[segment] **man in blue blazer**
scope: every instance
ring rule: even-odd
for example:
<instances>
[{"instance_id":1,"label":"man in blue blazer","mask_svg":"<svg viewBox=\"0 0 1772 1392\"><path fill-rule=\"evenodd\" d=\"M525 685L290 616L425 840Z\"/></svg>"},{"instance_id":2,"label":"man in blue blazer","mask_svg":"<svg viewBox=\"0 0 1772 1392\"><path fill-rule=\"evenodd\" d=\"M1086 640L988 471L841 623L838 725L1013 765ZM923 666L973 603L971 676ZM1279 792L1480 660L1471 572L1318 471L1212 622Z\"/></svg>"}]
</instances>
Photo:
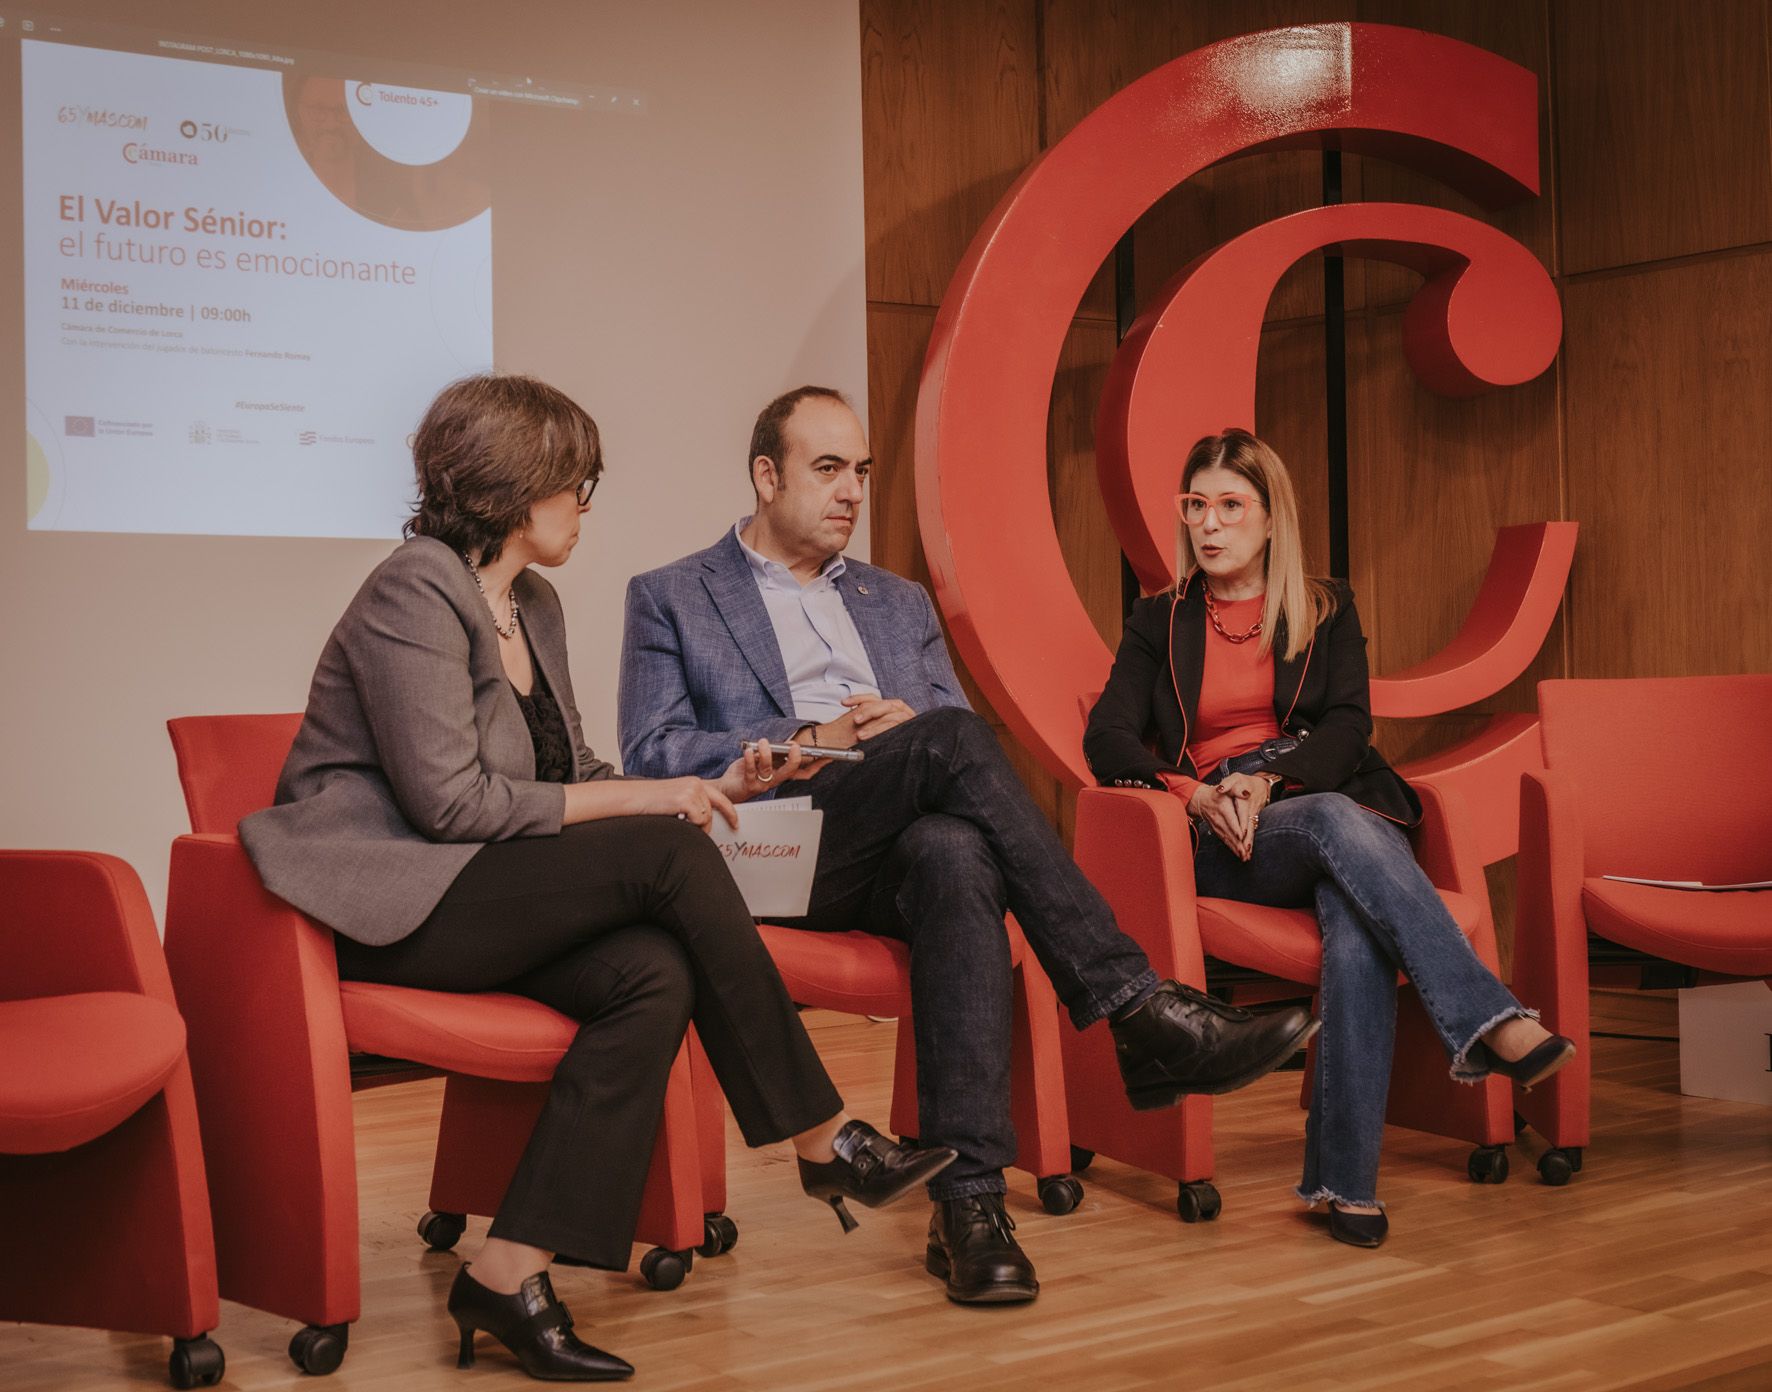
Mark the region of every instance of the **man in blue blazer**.
<instances>
[{"instance_id":1,"label":"man in blue blazer","mask_svg":"<svg viewBox=\"0 0 1772 1392\"><path fill-rule=\"evenodd\" d=\"M919 1133L927 1143L954 1146L961 1157L936 1181L926 1264L961 1304L1030 1301L1039 1284L1003 1210L1004 1168L1017 1153L1009 1106L1012 970L1003 914L1011 909L1078 1029L1108 1019L1132 1105L1145 1109L1170 1105L1186 1092L1227 1092L1268 1072L1308 1039L1316 1024L1301 1008L1255 1018L1156 976L1025 793L989 727L967 707L928 594L919 585L842 555L859 516L872 463L861 423L837 391L805 386L772 401L758 416L748 455L756 509L707 549L632 580L628 590L619 702L620 739L626 772L648 777L713 776L728 767L741 741L760 739L863 750L864 760L815 766L804 789L825 818L809 913L793 925L820 931L864 929L908 942L919 1067Z\"/></svg>"}]
</instances>

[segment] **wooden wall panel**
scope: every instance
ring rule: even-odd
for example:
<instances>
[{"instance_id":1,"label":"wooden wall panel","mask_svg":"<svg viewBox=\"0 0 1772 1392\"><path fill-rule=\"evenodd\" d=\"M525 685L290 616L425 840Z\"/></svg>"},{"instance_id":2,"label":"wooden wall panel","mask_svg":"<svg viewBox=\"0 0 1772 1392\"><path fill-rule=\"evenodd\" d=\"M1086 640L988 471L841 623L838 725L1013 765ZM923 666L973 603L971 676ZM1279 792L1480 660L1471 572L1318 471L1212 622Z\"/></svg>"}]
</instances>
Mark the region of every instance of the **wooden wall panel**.
<instances>
[{"instance_id":1,"label":"wooden wall panel","mask_svg":"<svg viewBox=\"0 0 1772 1392\"><path fill-rule=\"evenodd\" d=\"M914 468L914 417L920 374L935 316L934 309L891 305L871 305L867 311L870 443L875 463L870 482L870 552L873 563L927 585L929 578L916 519Z\"/></svg>"},{"instance_id":2,"label":"wooden wall panel","mask_svg":"<svg viewBox=\"0 0 1772 1392\"><path fill-rule=\"evenodd\" d=\"M1528 68L1539 76L1541 196L1493 213L1427 175L1373 158L1349 158L1359 166L1360 196L1367 200L1426 204L1458 211L1494 225L1531 249L1548 270L1556 271L1554 175L1548 0L1361 0L1358 19L1422 29L1473 44ZM1420 276L1398 267L1366 263L1364 301L1369 307L1407 302L1421 283Z\"/></svg>"},{"instance_id":3,"label":"wooden wall panel","mask_svg":"<svg viewBox=\"0 0 1772 1392\"><path fill-rule=\"evenodd\" d=\"M1772 250L1762 252L1574 283L1566 288L1569 494L1571 513L1584 524L1573 583L1572 667L1575 675L1592 677L1772 671L1772 564L1767 543L1772 516L1768 442L1772 435Z\"/></svg>"},{"instance_id":4,"label":"wooden wall panel","mask_svg":"<svg viewBox=\"0 0 1772 1392\"><path fill-rule=\"evenodd\" d=\"M861 0L864 197L867 234L867 294L871 301L937 306L962 253L992 207L1039 149L1036 16L1029 0Z\"/></svg>"},{"instance_id":5,"label":"wooden wall panel","mask_svg":"<svg viewBox=\"0 0 1772 1392\"><path fill-rule=\"evenodd\" d=\"M1095 627L1110 648L1118 645L1121 629L1121 553L1101 496L1095 464L1094 427L1096 410L1116 344L1113 327L1093 320L1077 319L1066 338L1054 384L1049 425L1049 482L1055 526L1069 573Z\"/></svg>"},{"instance_id":6,"label":"wooden wall panel","mask_svg":"<svg viewBox=\"0 0 1772 1392\"><path fill-rule=\"evenodd\" d=\"M1768 118L1768 0L1725 0L1670 4L1663 0L1557 0L1553 7L1564 270L1572 273L1772 241L1772 118Z\"/></svg>"},{"instance_id":7,"label":"wooden wall panel","mask_svg":"<svg viewBox=\"0 0 1772 1392\"><path fill-rule=\"evenodd\" d=\"M1325 359L1324 334L1321 323L1269 327L1264 331L1257 369L1256 432L1279 453L1293 479L1298 499L1307 570L1320 574L1328 570L1327 427L1324 389Z\"/></svg>"},{"instance_id":8,"label":"wooden wall panel","mask_svg":"<svg viewBox=\"0 0 1772 1392\"><path fill-rule=\"evenodd\" d=\"M1349 328L1350 426L1350 556L1374 673L1394 672L1426 659L1452 638L1478 592L1498 526L1559 518L1563 514L1556 367L1533 383L1462 400L1436 396L1420 387L1404 359L1400 311L1370 315ZM1561 632L1556 627L1529 671L1497 700L1480 703L1477 710L1532 709L1535 680L1563 671Z\"/></svg>"},{"instance_id":9,"label":"wooden wall panel","mask_svg":"<svg viewBox=\"0 0 1772 1392\"><path fill-rule=\"evenodd\" d=\"M1058 142L1099 105L1149 71L1191 49L1183 5L1152 0L1035 0L1041 10L1045 64L1043 72L1044 136L1047 147ZM1135 267L1141 272L1140 299L1145 297L1142 262L1155 254L1155 247L1144 245L1148 225L1161 227L1161 234L1174 244L1200 243L1207 236L1201 204L1206 190L1192 186L1142 219L1135 252ZM1077 311L1081 316L1113 322L1114 313L1111 262L1092 282ZM1182 263L1169 257L1170 273Z\"/></svg>"}]
</instances>

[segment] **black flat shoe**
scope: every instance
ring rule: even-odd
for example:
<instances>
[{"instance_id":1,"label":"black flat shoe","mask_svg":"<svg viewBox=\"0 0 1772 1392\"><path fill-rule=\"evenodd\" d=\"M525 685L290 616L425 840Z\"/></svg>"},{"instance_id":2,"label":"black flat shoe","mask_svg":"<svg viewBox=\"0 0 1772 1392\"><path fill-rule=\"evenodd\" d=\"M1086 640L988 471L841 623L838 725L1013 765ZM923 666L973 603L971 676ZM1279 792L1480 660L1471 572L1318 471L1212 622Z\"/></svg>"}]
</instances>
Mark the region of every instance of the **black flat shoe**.
<instances>
[{"instance_id":1,"label":"black flat shoe","mask_svg":"<svg viewBox=\"0 0 1772 1392\"><path fill-rule=\"evenodd\" d=\"M1480 1050L1488 1068L1513 1080L1527 1091L1566 1065L1576 1054L1576 1046L1572 1040L1560 1035L1553 1035L1519 1059L1512 1061L1504 1060L1492 1049L1480 1042L1467 1052L1467 1056Z\"/></svg>"},{"instance_id":2,"label":"black flat shoe","mask_svg":"<svg viewBox=\"0 0 1772 1392\"><path fill-rule=\"evenodd\" d=\"M1013 1236L1015 1223L1006 1211L1000 1194L984 1194L937 1202L931 1219L926 1254L926 1271L944 1280L948 1299L959 1304L1025 1303L1036 1298L1040 1287L1032 1264Z\"/></svg>"},{"instance_id":3,"label":"black flat shoe","mask_svg":"<svg viewBox=\"0 0 1772 1392\"><path fill-rule=\"evenodd\" d=\"M949 1147L909 1147L889 1141L866 1122L851 1120L843 1126L832 1142L837 1157L829 1162L810 1162L800 1157L798 1164L802 1188L809 1195L831 1204L846 1234L859 1226L844 1204L850 1198L869 1208L882 1208L938 1174L957 1158L958 1152Z\"/></svg>"},{"instance_id":4,"label":"black flat shoe","mask_svg":"<svg viewBox=\"0 0 1772 1392\"><path fill-rule=\"evenodd\" d=\"M1330 1234L1336 1241L1362 1248L1376 1248L1383 1244L1388 1234L1388 1219L1383 1210L1372 1214L1348 1212L1331 1202L1328 1213Z\"/></svg>"},{"instance_id":5,"label":"black flat shoe","mask_svg":"<svg viewBox=\"0 0 1772 1392\"><path fill-rule=\"evenodd\" d=\"M1122 1079L1135 1110L1154 1110L1172 1105L1187 1093L1219 1094L1233 1091L1257 1080L1293 1056L1314 1034L1319 1025L1306 1008L1293 1006L1259 1015L1218 1001L1189 986L1167 979L1143 1003L1110 1024Z\"/></svg>"},{"instance_id":6,"label":"black flat shoe","mask_svg":"<svg viewBox=\"0 0 1772 1392\"><path fill-rule=\"evenodd\" d=\"M470 1368L475 1361L474 1331L483 1330L503 1343L530 1377L546 1380L573 1381L610 1381L631 1378L635 1367L618 1357L582 1342L572 1332L572 1316L556 1297L546 1271L528 1277L514 1296L495 1292L473 1279L465 1265L455 1279L446 1306L461 1334L458 1368Z\"/></svg>"}]
</instances>

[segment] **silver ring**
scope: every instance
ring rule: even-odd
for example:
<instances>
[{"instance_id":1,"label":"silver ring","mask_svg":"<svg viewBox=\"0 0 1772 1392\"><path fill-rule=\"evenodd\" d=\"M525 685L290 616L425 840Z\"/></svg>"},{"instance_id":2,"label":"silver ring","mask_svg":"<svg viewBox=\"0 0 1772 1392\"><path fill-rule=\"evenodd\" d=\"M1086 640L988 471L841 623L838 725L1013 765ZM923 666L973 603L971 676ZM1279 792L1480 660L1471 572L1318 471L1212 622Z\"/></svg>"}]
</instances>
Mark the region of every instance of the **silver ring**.
<instances>
[{"instance_id":1,"label":"silver ring","mask_svg":"<svg viewBox=\"0 0 1772 1392\"><path fill-rule=\"evenodd\" d=\"M775 776L775 771L772 765L767 775L759 769L756 776L759 782L766 784L771 783Z\"/></svg>"}]
</instances>

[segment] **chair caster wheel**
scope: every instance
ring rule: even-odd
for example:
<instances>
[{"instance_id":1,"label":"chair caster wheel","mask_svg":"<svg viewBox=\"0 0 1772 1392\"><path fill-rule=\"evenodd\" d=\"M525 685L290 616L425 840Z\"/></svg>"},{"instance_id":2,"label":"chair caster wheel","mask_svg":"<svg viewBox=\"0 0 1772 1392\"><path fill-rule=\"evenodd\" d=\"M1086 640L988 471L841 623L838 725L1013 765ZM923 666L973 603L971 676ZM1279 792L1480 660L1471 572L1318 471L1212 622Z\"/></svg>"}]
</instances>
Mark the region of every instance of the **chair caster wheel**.
<instances>
[{"instance_id":1,"label":"chair caster wheel","mask_svg":"<svg viewBox=\"0 0 1772 1392\"><path fill-rule=\"evenodd\" d=\"M349 1325L342 1323L328 1326L308 1325L294 1335L289 1346L289 1357L302 1372L312 1375L325 1375L336 1371L342 1363L348 1346Z\"/></svg>"},{"instance_id":2,"label":"chair caster wheel","mask_svg":"<svg viewBox=\"0 0 1772 1392\"><path fill-rule=\"evenodd\" d=\"M1074 1174L1086 1171L1097 1157L1094 1151L1073 1145L1070 1147L1071 1169Z\"/></svg>"},{"instance_id":3,"label":"chair caster wheel","mask_svg":"<svg viewBox=\"0 0 1772 1392\"><path fill-rule=\"evenodd\" d=\"M738 1238L738 1230L734 1221L724 1213L707 1214L704 1220L704 1241L695 1248L696 1253L703 1257L716 1257L731 1251L736 1245Z\"/></svg>"},{"instance_id":4,"label":"chair caster wheel","mask_svg":"<svg viewBox=\"0 0 1772 1392\"><path fill-rule=\"evenodd\" d=\"M175 1388L184 1389L212 1386L219 1382L225 1370L225 1359L221 1347L210 1340L206 1334L192 1339L175 1339L174 1348L169 1361L169 1379Z\"/></svg>"},{"instance_id":5,"label":"chair caster wheel","mask_svg":"<svg viewBox=\"0 0 1772 1392\"><path fill-rule=\"evenodd\" d=\"M1478 1184L1487 1183L1499 1184L1506 1180L1510 1171L1509 1155L1505 1146L1480 1146L1472 1150L1467 1160L1467 1171L1471 1181Z\"/></svg>"},{"instance_id":6,"label":"chair caster wheel","mask_svg":"<svg viewBox=\"0 0 1772 1392\"><path fill-rule=\"evenodd\" d=\"M1042 1176L1037 1183L1038 1195L1045 1211L1053 1215L1063 1215L1072 1212L1080 1205L1084 1192L1082 1184L1072 1175Z\"/></svg>"},{"instance_id":7,"label":"chair caster wheel","mask_svg":"<svg viewBox=\"0 0 1772 1392\"><path fill-rule=\"evenodd\" d=\"M431 1251L444 1252L453 1249L464 1233L466 1224L466 1214L427 1211L417 1223L417 1233Z\"/></svg>"},{"instance_id":8,"label":"chair caster wheel","mask_svg":"<svg viewBox=\"0 0 1772 1392\"><path fill-rule=\"evenodd\" d=\"M1220 1193L1210 1181L1182 1182L1178 1187L1177 1202L1177 1213L1183 1222L1192 1223L1217 1220L1223 1207Z\"/></svg>"},{"instance_id":9,"label":"chair caster wheel","mask_svg":"<svg viewBox=\"0 0 1772 1392\"><path fill-rule=\"evenodd\" d=\"M1568 1184L1573 1175L1582 1169L1582 1147L1559 1148L1553 1147L1545 1151L1539 1158L1538 1166L1541 1182L1557 1188Z\"/></svg>"},{"instance_id":10,"label":"chair caster wheel","mask_svg":"<svg viewBox=\"0 0 1772 1392\"><path fill-rule=\"evenodd\" d=\"M654 1290L667 1291L679 1287L693 1266L693 1252L689 1250L679 1251L656 1247L644 1254L640 1266L640 1273L646 1284Z\"/></svg>"}]
</instances>

